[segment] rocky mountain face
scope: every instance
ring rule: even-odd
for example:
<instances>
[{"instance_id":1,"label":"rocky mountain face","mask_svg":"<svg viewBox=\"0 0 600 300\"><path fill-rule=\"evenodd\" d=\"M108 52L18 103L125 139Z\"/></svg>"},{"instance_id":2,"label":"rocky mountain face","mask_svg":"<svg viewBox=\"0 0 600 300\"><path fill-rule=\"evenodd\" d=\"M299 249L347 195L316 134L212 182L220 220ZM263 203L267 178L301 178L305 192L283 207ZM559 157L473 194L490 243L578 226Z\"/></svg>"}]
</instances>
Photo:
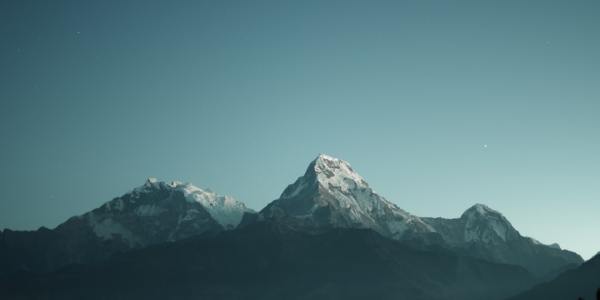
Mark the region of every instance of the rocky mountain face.
<instances>
[{"instance_id":1,"label":"rocky mountain face","mask_svg":"<svg viewBox=\"0 0 600 300\"><path fill-rule=\"evenodd\" d=\"M68 264L102 260L117 252L143 247L154 244L174 241L197 235L212 234L237 227L244 213L250 212L244 204L228 196L221 196L211 191L198 188L192 185L178 182L167 183L149 179L145 184L122 196L114 199L87 213L71 218L52 230L43 228L32 232L18 232L5 230L0 237L0 261L7 267L2 270L18 270L49 271Z\"/></svg>"},{"instance_id":2,"label":"rocky mountain face","mask_svg":"<svg viewBox=\"0 0 600 300\"><path fill-rule=\"evenodd\" d=\"M574 299L600 299L600 254L596 256L575 269L569 270L561 274L553 280L537 285L532 289L510 299L511 300L551 300Z\"/></svg>"},{"instance_id":3,"label":"rocky mountain face","mask_svg":"<svg viewBox=\"0 0 600 300\"><path fill-rule=\"evenodd\" d=\"M575 253L562 249L557 245L545 245L531 238L522 236L502 214L482 204L477 204L464 212L460 218L456 219L432 218L421 218L428 224L434 228L443 238L446 243L463 253L491 261L522 266L537 276L542 277L551 276L567 268L577 266L583 262L582 258Z\"/></svg>"},{"instance_id":4,"label":"rocky mountain face","mask_svg":"<svg viewBox=\"0 0 600 300\"><path fill-rule=\"evenodd\" d=\"M395 239L404 239L416 236L424 236L435 231L431 226L424 222L418 217L412 215L387 200L372 190L364 179L345 161L325 155L320 155L310 164L304 175L286 188L278 199L272 202L259 212L258 220L281 220L291 217L304 222L308 225L317 227L346 228L368 228L378 232L383 235Z\"/></svg>"},{"instance_id":5,"label":"rocky mountain face","mask_svg":"<svg viewBox=\"0 0 600 300\"><path fill-rule=\"evenodd\" d=\"M223 232L216 236L183 240L172 243L165 243L116 255L101 264L71 266L54 273L37 275L25 274L0 279L0 297L7 299L214 299L313 299L381 299L452 300L502 299L530 287L533 281L529 273L520 267L493 263L454 254L449 251L426 251L415 249L402 242L386 238L371 230L343 228L336 228L320 233L307 233L284 222L257 222L236 230Z\"/></svg>"}]
</instances>

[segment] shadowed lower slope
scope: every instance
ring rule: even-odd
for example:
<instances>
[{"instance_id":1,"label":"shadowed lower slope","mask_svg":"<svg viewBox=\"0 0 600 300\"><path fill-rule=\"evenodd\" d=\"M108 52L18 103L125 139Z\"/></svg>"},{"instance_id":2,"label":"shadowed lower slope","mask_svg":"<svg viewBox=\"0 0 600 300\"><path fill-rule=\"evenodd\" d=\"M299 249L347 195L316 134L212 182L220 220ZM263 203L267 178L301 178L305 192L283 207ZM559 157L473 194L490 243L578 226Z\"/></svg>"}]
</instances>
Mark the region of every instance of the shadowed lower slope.
<instances>
[{"instance_id":1,"label":"shadowed lower slope","mask_svg":"<svg viewBox=\"0 0 600 300\"><path fill-rule=\"evenodd\" d=\"M596 255L595 257L586 262L578 268L567 271L563 273L553 280L539 285L528 291L510 299L513 300L550 300L577 299L582 296L585 299L596 299L595 293L600 286L600 255Z\"/></svg>"},{"instance_id":2,"label":"shadowed lower slope","mask_svg":"<svg viewBox=\"0 0 600 300\"><path fill-rule=\"evenodd\" d=\"M364 299L368 298L428 300L455 299L502 299L526 288L532 281L530 274L520 267L491 263L466 257L457 256L443 250L419 250L405 244L385 238L370 230L350 229L338 229L318 234L308 234L280 224L257 223L236 231L225 232L216 237L190 239L120 254L102 264L88 265L75 265L56 272L43 275L23 274L2 279L0 288L3 299L37 298L52 299Z\"/></svg>"}]
</instances>

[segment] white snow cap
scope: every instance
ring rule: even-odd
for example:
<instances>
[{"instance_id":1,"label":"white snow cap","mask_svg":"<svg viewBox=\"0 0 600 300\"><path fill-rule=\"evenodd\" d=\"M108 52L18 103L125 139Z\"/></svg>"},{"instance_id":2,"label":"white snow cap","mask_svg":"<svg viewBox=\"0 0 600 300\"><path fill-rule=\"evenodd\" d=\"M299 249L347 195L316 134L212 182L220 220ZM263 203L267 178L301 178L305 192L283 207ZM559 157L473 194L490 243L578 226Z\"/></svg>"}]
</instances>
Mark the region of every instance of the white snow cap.
<instances>
[{"instance_id":1,"label":"white snow cap","mask_svg":"<svg viewBox=\"0 0 600 300\"><path fill-rule=\"evenodd\" d=\"M499 212L491 208L484 204L477 203L467 210L465 213L477 213L480 215L486 215L490 213L493 213L500 214Z\"/></svg>"},{"instance_id":2,"label":"white snow cap","mask_svg":"<svg viewBox=\"0 0 600 300\"><path fill-rule=\"evenodd\" d=\"M230 196L224 195L226 196L219 195L209 189L201 189L189 183L176 185L174 188L183 192L188 201L194 201L203 205L214 219L222 225L226 227L235 227L240 223L244 213L250 211L244 204L243 202L237 200Z\"/></svg>"},{"instance_id":3,"label":"white snow cap","mask_svg":"<svg viewBox=\"0 0 600 300\"><path fill-rule=\"evenodd\" d=\"M499 212L483 204L478 203L465 211L461 217L461 218L466 220L466 228L465 237L467 241L478 240L487 241L491 238L489 234L493 232L497 236L504 241L507 241L509 232L514 230L514 229L508 220ZM490 231L482 230L482 226L486 226Z\"/></svg>"},{"instance_id":4,"label":"white snow cap","mask_svg":"<svg viewBox=\"0 0 600 300\"><path fill-rule=\"evenodd\" d=\"M368 188L368 183L359 174L355 172L349 163L343 160L324 154L320 154L314 161L314 171L316 172L318 181L322 184L327 187L331 186L340 188L344 191L353 188L360 187Z\"/></svg>"},{"instance_id":5,"label":"white snow cap","mask_svg":"<svg viewBox=\"0 0 600 300\"><path fill-rule=\"evenodd\" d=\"M134 189L134 192L147 192L156 189L170 189L182 192L187 201L200 203L209 213L211 217L226 228L236 227L240 223L244 213L252 211L242 202L237 200L230 196L226 196L220 195L207 188L204 189L197 187L190 183L184 183L180 181L172 181L169 183L162 181L158 181L156 178L150 177L143 186ZM145 215L157 211L154 209L144 208L138 212Z\"/></svg>"},{"instance_id":6,"label":"white snow cap","mask_svg":"<svg viewBox=\"0 0 600 300\"><path fill-rule=\"evenodd\" d=\"M317 183L329 193L328 197L332 197L337 203L340 208L354 223L369 227L377 226L384 229L388 233L395 237L400 237L410 228L431 232L435 230L418 218L401 209L395 204L387 200L373 191L363 177L358 174L347 161L325 154L321 154L311 163L308 173L314 172ZM299 191L307 186L306 175L299 179L295 184L296 189L283 194L281 198L291 198L301 193ZM315 204L314 209L318 208L321 204Z\"/></svg>"}]
</instances>

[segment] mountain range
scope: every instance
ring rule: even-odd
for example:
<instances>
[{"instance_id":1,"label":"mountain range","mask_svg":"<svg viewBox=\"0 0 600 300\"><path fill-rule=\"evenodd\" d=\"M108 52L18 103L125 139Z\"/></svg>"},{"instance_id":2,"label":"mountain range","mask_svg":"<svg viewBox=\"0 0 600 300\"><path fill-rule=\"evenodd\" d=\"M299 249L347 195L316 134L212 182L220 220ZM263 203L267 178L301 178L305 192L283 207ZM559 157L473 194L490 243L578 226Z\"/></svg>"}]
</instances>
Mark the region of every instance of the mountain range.
<instances>
[{"instance_id":1,"label":"mountain range","mask_svg":"<svg viewBox=\"0 0 600 300\"><path fill-rule=\"evenodd\" d=\"M279 199L272 202L259 212L259 219L279 219L291 217L304 222L307 227L362 228L369 228L389 238L400 240L418 239L426 243L435 243L444 245L466 254L495 262L512 264L522 266L537 276L545 276L579 264L583 261L576 253L560 249L557 245L544 245L531 238L523 237L502 214L482 204L476 204L464 212L459 219L423 218L412 215L373 191L365 180L345 161L326 155L319 155L309 166L304 175L286 188Z\"/></svg>"},{"instance_id":2,"label":"mountain range","mask_svg":"<svg viewBox=\"0 0 600 300\"><path fill-rule=\"evenodd\" d=\"M586 266L580 256L555 245L546 245L520 234L502 214L482 204L475 204L456 219L417 217L372 190L367 182L345 161L326 155L319 155L296 181L285 188L280 197L258 212L253 211L237 200L188 183L147 180L145 184L82 215L71 218L54 229L43 228L28 232L5 230L0 233L0 279L6 298L92 299L121 298L162 298L163 289L171 285L171 298L249 299L360 299L372 292L385 299L503 299L517 294L538 283L555 278L562 271L574 272Z\"/></svg>"}]
</instances>

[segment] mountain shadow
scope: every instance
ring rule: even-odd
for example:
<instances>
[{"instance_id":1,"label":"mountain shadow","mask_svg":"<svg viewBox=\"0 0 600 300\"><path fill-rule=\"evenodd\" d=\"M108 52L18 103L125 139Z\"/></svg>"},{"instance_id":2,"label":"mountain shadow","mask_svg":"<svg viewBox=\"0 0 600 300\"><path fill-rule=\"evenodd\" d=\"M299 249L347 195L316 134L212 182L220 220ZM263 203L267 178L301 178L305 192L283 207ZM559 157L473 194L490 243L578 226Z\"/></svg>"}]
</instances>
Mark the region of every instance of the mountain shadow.
<instances>
[{"instance_id":1,"label":"mountain shadow","mask_svg":"<svg viewBox=\"0 0 600 300\"><path fill-rule=\"evenodd\" d=\"M600 296L598 289L600 285L600 254L596 256L575 269L569 270L561 274L553 280L538 285L533 288L509 300L551 300L574 299L581 297L585 299L594 299Z\"/></svg>"},{"instance_id":2,"label":"mountain shadow","mask_svg":"<svg viewBox=\"0 0 600 300\"><path fill-rule=\"evenodd\" d=\"M421 250L401 242L388 239L369 229L336 229L312 235L281 223L260 222L234 231L228 231L210 238L193 238L118 254L101 264L73 265L55 272L44 274L23 273L0 279L0 298L5 299L263 299L385 299L447 300L503 299L527 288L533 281L532 276L521 267L498 264L467 257L458 256L441 249Z\"/></svg>"}]
</instances>

